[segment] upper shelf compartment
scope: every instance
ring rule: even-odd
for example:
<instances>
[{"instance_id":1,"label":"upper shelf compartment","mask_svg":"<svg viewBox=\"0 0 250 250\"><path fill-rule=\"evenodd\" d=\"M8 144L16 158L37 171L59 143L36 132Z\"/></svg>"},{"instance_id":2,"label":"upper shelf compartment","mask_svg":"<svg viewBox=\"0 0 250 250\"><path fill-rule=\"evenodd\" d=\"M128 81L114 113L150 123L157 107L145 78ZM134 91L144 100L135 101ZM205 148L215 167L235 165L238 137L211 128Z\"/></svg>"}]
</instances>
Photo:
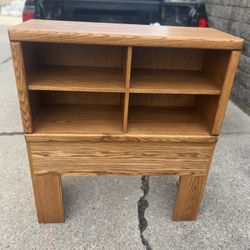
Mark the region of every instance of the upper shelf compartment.
<instances>
[{"instance_id":1,"label":"upper shelf compartment","mask_svg":"<svg viewBox=\"0 0 250 250\"><path fill-rule=\"evenodd\" d=\"M53 90L62 91L97 92L124 92L123 78L119 69L99 68L78 67L66 66L46 66L44 67L40 67L30 75L28 83L28 88L31 90Z\"/></svg>"},{"instance_id":2,"label":"upper shelf compartment","mask_svg":"<svg viewBox=\"0 0 250 250\"><path fill-rule=\"evenodd\" d=\"M177 70L148 70L138 69L133 71L132 78L131 93L150 93L181 94L198 94L217 95L221 93L219 87L214 84L205 74L199 71Z\"/></svg>"},{"instance_id":3,"label":"upper shelf compartment","mask_svg":"<svg viewBox=\"0 0 250 250\"><path fill-rule=\"evenodd\" d=\"M214 81L214 78L210 75L206 73L205 65L206 55L209 51L198 49L184 49L162 48L148 48L138 47L133 49L133 55L131 75L131 92L134 93L185 94L194 94L217 95L221 94L221 84Z\"/></svg>"},{"instance_id":4,"label":"upper shelf compartment","mask_svg":"<svg viewBox=\"0 0 250 250\"><path fill-rule=\"evenodd\" d=\"M27 72L27 79L28 89L33 90L45 90L68 91L93 92L125 92L125 77L123 68L125 64L125 55L127 51L127 48L116 46L84 45L56 44L45 43L23 43L25 61Z\"/></svg>"}]
</instances>

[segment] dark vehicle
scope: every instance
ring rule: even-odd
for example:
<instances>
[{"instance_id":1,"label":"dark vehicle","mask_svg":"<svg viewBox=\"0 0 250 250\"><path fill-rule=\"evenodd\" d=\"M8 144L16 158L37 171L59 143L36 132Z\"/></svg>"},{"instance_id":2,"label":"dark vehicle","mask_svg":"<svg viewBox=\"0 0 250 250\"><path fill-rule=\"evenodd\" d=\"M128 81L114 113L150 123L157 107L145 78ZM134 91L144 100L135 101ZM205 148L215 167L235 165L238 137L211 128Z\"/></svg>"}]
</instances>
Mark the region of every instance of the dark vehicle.
<instances>
[{"instance_id":1,"label":"dark vehicle","mask_svg":"<svg viewBox=\"0 0 250 250\"><path fill-rule=\"evenodd\" d=\"M25 6L23 12L23 22L33 18L38 19L66 20L75 21L102 22L115 23L148 24L159 23L160 25L181 26L206 27L208 26L208 20L207 18L205 4L203 3L169 2L161 0L26 0Z\"/></svg>"}]
</instances>

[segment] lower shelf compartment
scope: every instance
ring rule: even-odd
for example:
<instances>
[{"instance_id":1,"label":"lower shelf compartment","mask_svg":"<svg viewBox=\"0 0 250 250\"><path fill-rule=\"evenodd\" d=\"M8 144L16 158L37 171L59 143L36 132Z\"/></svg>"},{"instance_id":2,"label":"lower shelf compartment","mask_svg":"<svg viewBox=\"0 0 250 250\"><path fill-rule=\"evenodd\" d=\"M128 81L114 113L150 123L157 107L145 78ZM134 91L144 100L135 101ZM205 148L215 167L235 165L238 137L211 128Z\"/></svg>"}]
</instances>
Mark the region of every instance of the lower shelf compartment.
<instances>
[{"instance_id":1,"label":"lower shelf compartment","mask_svg":"<svg viewBox=\"0 0 250 250\"><path fill-rule=\"evenodd\" d=\"M71 134L87 134L96 133L100 134L107 133L121 133L122 131L121 111L119 106L103 105L88 105L74 104L76 105L68 104L55 104L51 105L46 105L42 107L35 120L35 133L47 133L62 134L66 133Z\"/></svg>"},{"instance_id":2,"label":"lower shelf compartment","mask_svg":"<svg viewBox=\"0 0 250 250\"><path fill-rule=\"evenodd\" d=\"M122 134L122 114L120 106L110 105L93 105L71 104L50 104L42 106L42 107L35 120L34 127L34 133L45 134ZM147 107L137 107L133 106L129 108L128 135L206 135L210 135L208 126L202 118L200 114L193 108L177 108Z\"/></svg>"},{"instance_id":3,"label":"lower shelf compartment","mask_svg":"<svg viewBox=\"0 0 250 250\"><path fill-rule=\"evenodd\" d=\"M130 107L129 114L129 119L128 134L140 134L163 135L167 134L172 135L210 135L208 126L202 118L200 114L193 108L172 108L150 107Z\"/></svg>"}]
</instances>

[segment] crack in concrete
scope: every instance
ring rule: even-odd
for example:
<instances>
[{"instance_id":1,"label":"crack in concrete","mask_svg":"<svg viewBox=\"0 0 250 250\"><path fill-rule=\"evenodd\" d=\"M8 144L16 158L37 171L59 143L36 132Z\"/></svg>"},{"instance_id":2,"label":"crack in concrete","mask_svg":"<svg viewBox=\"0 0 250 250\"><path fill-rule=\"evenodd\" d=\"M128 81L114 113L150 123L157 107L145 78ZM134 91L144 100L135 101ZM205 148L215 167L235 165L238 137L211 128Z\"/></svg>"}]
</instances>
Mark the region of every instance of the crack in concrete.
<instances>
[{"instance_id":1,"label":"crack in concrete","mask_svg":"<svg viewBox=\"0 0 250 250\"><path fill-rule=\"evenodd\" d=\"M140 236L142 243L146 248L146 250L152 250L152 249L148 241L144 236L143 233L146 229L148 225L148 223L145 217L145 211L149 206L148 202L146 198L147 195L149 191L149 176L142 176L141 180L141 184L142 184L141 188L143 191L143 196L139 199L138 204L138 214L139 224Z\"/></svg>"},{"instance_id":2,"label":"crack in concrete","mask_svg":"<svg viewBox=\"0 0 250 250\"><path fill-rule=\"evenodd\" d=\"M0 132L0 136L9 136L22 135L25 133L21 132Z\"/></svg>"},{"instance_id":3,"label":"crack in concrete","mask_svg":"<svg viewBox=\"0 0 250 250\"><path fill-rule=\"evenodd\" d=\"M7 58L0 63L0 65L4 64L11 60L11 57L9 57Z\"/></svg>"}]
</instances>

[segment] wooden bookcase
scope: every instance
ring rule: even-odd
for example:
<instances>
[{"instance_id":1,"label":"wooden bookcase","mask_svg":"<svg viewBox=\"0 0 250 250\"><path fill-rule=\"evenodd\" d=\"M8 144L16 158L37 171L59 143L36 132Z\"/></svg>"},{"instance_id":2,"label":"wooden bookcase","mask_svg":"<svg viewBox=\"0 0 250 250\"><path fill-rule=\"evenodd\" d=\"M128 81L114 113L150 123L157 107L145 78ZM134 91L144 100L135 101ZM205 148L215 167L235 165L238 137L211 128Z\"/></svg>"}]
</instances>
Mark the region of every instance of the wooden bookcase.
<instances>
[{"instance_id":1,"label":"wooden bookcase","mask_svg":"<svg viewBox=\"0 0 250 250\"><path fill-rule=\"evenodd\" d=\"M215 145L219 134L244 40L213 29L187 28L113 24L63 22L56 21L32 20L10 29L9 33L23 124L27 146L39 223L64 222L63 200L61 186L61 175L176 175L180 176L175 208L173 215L173 220L196 220Z\"/></svg>"}]
</instances>

